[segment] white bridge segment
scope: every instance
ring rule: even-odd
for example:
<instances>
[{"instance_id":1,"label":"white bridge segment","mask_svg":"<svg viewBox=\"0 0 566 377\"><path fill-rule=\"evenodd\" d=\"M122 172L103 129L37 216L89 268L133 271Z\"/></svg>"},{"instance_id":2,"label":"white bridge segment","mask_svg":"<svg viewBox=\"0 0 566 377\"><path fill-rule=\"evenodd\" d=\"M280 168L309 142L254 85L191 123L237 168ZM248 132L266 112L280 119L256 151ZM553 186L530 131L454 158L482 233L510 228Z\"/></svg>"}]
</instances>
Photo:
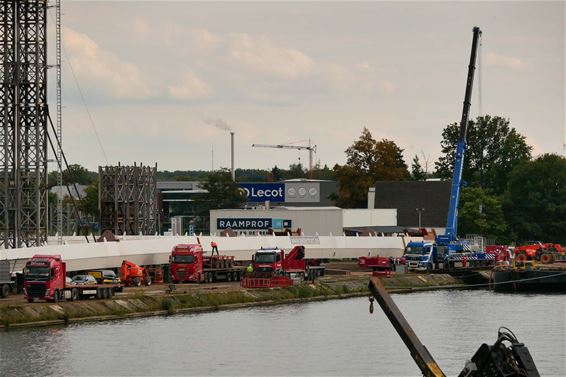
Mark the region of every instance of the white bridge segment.
<instances>
[{"instance_id":1,"label":"white bridge segment","mask_svg":"<svg viewBox=\"0 0 566 377\"><path fill-rule=\"evenodd\" d=\"M82 237L83 243L69 243L65 245L49 245L40 247L0 250L0 259L8 259L13 261L12 272L22 271L26 261L36 254L60 254L67 264L67 271L76 271L97 268L118 268L125 259L141 265L167 264L170 252L175 245L185 243L198 243L197 236L130 236L121 238L118 242L95 242L87 243ZM236 237L198 236L206 255L211 251L210 242L215 240L221 254L232 255L238 260L251 260L251 256L256 250L261 248L278 247L290 252L294 245L305 245L306 258L348 259L363 256L380 256L398 258L402 256L405 243L410 241L408 237L356 237L334 236L268 236Z\"/></svg>"}]
</instances>

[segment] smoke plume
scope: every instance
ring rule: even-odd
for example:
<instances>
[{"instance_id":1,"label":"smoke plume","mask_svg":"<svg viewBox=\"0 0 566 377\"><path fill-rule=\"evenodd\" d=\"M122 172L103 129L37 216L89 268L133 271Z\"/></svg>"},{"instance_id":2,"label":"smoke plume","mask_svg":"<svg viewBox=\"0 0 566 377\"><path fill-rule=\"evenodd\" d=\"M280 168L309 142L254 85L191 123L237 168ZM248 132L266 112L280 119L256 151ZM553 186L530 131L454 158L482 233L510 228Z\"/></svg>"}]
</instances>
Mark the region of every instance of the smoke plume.
<instances>
[{"instance_id":1,"label":"smoke plume","mask_svg":"<svg viewBox=\"0 0 566 377\"><path fill-rule=\"evenodd\" d=\"M232 131L232 128L223 120L219 118L215 119L204 119L205 123L211 125L212 125L222 130L228 131Z\"/></svg>"}]
</instances>

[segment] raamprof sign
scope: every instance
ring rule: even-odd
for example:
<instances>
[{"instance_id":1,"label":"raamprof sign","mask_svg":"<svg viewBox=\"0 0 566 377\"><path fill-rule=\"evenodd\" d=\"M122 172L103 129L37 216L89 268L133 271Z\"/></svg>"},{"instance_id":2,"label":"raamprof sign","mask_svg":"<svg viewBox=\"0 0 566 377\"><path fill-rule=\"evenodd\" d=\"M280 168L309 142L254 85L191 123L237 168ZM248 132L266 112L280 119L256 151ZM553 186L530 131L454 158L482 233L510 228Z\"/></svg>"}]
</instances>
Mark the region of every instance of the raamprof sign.
<instances>
[{"instance_id":1,"label":"raamprof sign","mask_svg":"<svg viewBox=\"0 0 566 377\"><path fill-rule=\"evenodd\" d=\"M236 230L266 230L270 228L277 229L290 228L292 224L291 220L276 219L266 218L217 218L217 228L218 230L230 228Z\"/></svg>"},{"instance_id":2,"label":"raamprof sign","mask_svg":"<svg viewBox=\"0 0 566 377\"><path fill-rule=\"evenodd\" d=\"M267 201L274 202L285 202L285 185L282 183L240 183L239 185L240 189L246 193L248 202L263 202Z\"/></svg>"}]
</instances>

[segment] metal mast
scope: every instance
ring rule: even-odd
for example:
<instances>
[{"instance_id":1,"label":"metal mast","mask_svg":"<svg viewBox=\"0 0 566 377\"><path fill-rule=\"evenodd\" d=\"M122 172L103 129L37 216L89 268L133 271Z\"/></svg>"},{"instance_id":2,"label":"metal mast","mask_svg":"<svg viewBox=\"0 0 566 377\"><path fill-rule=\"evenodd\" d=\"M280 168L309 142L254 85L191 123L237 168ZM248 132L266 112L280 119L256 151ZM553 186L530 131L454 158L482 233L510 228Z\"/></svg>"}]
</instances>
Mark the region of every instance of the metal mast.
<instances>
[{"instance_id":1,"label":"metal mast","mask_svg":"<svg viewBox=\"0 0 566 377\"><path fill-rule=\"evenodd\" d=\"M46 17L47 4L45 0L16 0L0 2L0 128L0 163L2 171L0 173L0 244L5 248L42 245L47 239L47 80Z\"/></svg>"},{"instance_id":2,"label":"metal mast","mask_svg":"<svg viewBox=\"0 0 566 377\"><path fill-rule=\"evenodd\" d=\"M61 73L62 69L61 48L61 5L60 0L56 0L56 68L57 90L57 141L57 155L56 157L58 164L57 184L60 190L62 190L63 181L62 178L63 171L62 170L62 118L62 90ZM63 202L61 192L57 196L57 240L60 245L63 243Z\"/></svg>"},{"instance_id":3,"label":"metal mast","mask_svg":"<svg viewBox=\"0 0 566 377\"><path fill-rule=\"evenodd\" d=\"M456 158L454 163L451 193L445 236L441 236L438 238L448 242L455 240L457 236L458 207L461 185L463 168L466 146L467 132L469 112L471 104L471 99L476 61L478 42L482 32L479 27L474 27L472 45L466 85L465 95L460 126L460 131L459 138L456 150Z\"/></svg>"}]
</instances>

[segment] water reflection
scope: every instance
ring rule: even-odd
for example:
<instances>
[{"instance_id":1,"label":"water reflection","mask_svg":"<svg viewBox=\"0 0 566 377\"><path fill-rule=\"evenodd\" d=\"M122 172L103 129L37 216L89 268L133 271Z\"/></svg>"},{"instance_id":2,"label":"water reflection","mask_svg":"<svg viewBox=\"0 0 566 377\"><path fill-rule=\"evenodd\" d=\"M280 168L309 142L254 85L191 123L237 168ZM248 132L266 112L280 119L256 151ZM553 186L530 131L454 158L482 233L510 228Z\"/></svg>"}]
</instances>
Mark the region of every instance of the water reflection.
<instances>
[{"instance_id":1,"label":"water reflection","mask_svg":"<svg viewBox=\"0 0 566 377\"><path fill-rule=\"evenodd\" d=\"M67 327L16 331L0 334L0 375L77 375L81 376L102 375L257 375L345 375L416 376L420 374L404 345L380 309L370 316L366 297L353 299L283 306L276 306L192 315L185 315L77 325ZM507 295L481 291L441 291L393 296L395 300L421 339L447 374L457 375L482 342L494 343L498 326L509 326L529 348L543 376L566 376L565 355L564 295Z\"/></svg>"}]
</instances>

